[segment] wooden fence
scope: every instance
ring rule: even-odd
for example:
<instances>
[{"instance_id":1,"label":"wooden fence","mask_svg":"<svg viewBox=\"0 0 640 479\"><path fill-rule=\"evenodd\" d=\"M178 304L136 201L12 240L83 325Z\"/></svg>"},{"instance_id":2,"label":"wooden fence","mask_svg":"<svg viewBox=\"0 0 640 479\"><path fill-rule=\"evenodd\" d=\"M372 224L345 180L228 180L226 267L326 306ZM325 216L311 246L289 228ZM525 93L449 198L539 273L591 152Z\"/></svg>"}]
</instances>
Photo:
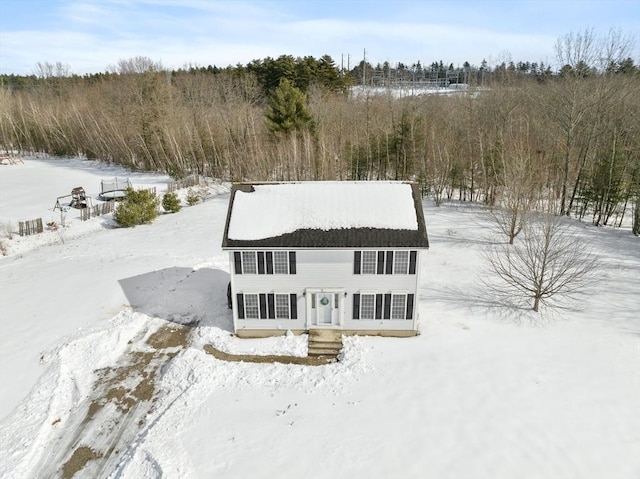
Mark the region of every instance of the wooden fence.
<instances>
[{"instance_id":1,"label":"wooden fence","mask_svg":"<svg viewBox=\"0 0 640 479\"><path fill-rule=\"evenodd\" d=\"M200 182L200 177L197 173L193 175L190 175L182 179L172 182L167 185L167 192L173 192L179 189L191 187L200 185L201 181Z\"/></svg>"},{"instance_id":2,"label":"wooden fence","mask_svg":"<svg viewBox=\"0 0 640 479\"><path fill-rule=\"evenodd\" d=\"M19 236L27 236L43 232L43 226L42 217L37 219L24 221L19 221Z\"/></svg>"},{"instance_id":3,"label":"wooden fence","mask_svg":"<svg viewBox=\"0 0 640 479\"><path fill-rule=\"evenodd\" d=\"M115 209L115 201L108 201L90 207L84 208L80 210L80 220L85 221L93 217L99 216L113 212Z\"/></svg>"},{"instance_id":4,"label":"wooden fence","mask_svg":"<svg viewBox=\"0 0 640 479\"><path fill-rule=\"evenodd\" d=\"M154 195L158 194L156 192L156 187L150 187L146 188L137 188L136 191L149 191Z\"/></svg>"}]
</instances>

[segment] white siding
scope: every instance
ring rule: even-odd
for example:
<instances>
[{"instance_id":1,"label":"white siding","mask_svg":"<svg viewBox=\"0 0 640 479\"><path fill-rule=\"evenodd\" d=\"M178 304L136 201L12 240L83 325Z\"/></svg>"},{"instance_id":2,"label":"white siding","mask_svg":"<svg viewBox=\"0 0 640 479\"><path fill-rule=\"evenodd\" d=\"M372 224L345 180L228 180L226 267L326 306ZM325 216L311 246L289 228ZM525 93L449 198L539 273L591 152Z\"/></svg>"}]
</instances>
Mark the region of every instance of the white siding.
<instances>
[{"instance_id":1,"label":"white siding","mask_svg":"<svg viewBox=\"0 0 640 479\"><path fill-rule=\"evenodd\" d=\"M393 275L370 275L354 274L354 250L296 250L296 275L258 274L235 274L233 250L229 252L234 311L234 324L236 329L307 329L311 326L307 320L307 298L303 295L307 289L318 290L340 291L342 311L340 325L344 329L374 330L379 329L402 330L414 330L417 319L417 296L414 296L414 312L412 320L353 320L353 294L362 292L397 293L416 294L421 252L419 249L416 264L416 274ZM295 293L298 298L298 320L245 320L237 318L236 293L271 293Z\"/></svg>"}]
</instances>

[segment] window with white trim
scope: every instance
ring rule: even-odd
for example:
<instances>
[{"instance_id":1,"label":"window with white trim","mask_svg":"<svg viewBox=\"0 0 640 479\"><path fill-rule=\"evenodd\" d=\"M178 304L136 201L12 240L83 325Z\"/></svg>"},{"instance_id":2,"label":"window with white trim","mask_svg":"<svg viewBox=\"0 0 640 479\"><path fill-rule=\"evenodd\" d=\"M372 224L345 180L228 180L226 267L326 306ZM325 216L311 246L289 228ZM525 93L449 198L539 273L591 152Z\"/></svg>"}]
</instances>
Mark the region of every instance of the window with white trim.
<instances>
[{"instance_id":1,"label":"window with white trim","mask_svg":"<svg viewBox=\"0 0 640 479\"><path fill-rule=\"evenodd\" d=\"M417 250L354 250L353 273L357 275L363 274L370 275L380 275L405 274L415 275L417 270Z\"/></svg>"},{"instance_id":2,"label":"window with white trim","mask_svg":"<svg viewBox=\"0 0 640 479\"><path fill-rule=\"evenodd\" d=\"M375 309L375 294L370 294L364 293L360 295L360 319L374 319Z\"/></svg>"},{"instance_id":3,"label":"window with white trim","mask_svg":"<svg viewBox=\"0 0 640 479\"><path fill-rule=\"evenodd\" d=\"M237 251L233 253L234 271L235 274L256 274L260 275L285 274L296 274L296 251Z\"/></svg>"},{"instance_id":4,"label":"window with white trim","mask_svg":"<svg viewBox=\"0 0 640 479\"><path fill-rule=\"evenodd\" d=\"M257 269L256 252L252 251L242 251L242 274L257 274Z\"/></svg>"},{"instance_id":5,"label":"window with white trim","mask_svg":"<svg viewBox=\"0 0 640 479\"><path fill-rule=\"evenodd\" d=\"M237 293L235 306L237 309L238 320L253 319L267 320L284 319L289 319L294 320L298 319L298 297L296 293Z\"/></svg>"},{"instance_id":6,"label":"window with white trim","mask_svg":"<svg viewBox=\"0 0 640 479\"><path fill-rule=\"evenodd\" d=\"M352 319L359 320L411 320L414 316L414 303L415 295L411 293L383 293L377 292L357 293L353 293L353 312Z\"/></svg>"},{"instance_id":7,"label":"window with white trim","mask_svg":"<svg viewBox=\"0 0 640 479\"><path fill-rule=\"evenodd\" d=\"M407 303L406 305L407 295L405 294L392 294L391 301L391 319L406 319Z\"/></svg>"},{"instance_id":8,"label":"window with white trim","mask_svg":"<svg viewBox=\"0 0 640 479\"><path fill-rule=\"evenodd\" d=\"M273 266L275 274L289 274L289 266L288 251L273 251Z\"/></svg>"},{"instance_id":9,"label":"window with white trim","mask_svg":"<svg viewBox=\"0 0 640 479\"><path fill-rule=\"evenodd\" d=\"M290 294L275 294L275 313L276 319L290 319Z\"/></svg>"},{"instance_id":10,"label":"window with white trim","mask_svg":"<svg viewBox=\"0 0 640 479\"><path fill-rule=\"evenodd\" d=\"M361 274L376 274L377 255L377 251L370 251L366 250L362 252L362 261L361 266L362 264Z\"/></svg>"},{"instance_id":11,"label":"window with white trim","mask_svg":"<svg viewBox=\"0 0 640 479\"><path fill-rule=\"evenodd\" d=\"M396 251L394 255L394 261L393 274L408 274L409 258L409 251Z\"/></svg>"},{"instance_id":12,"label":"window with white trim","mask_svg":"<svg viewBox=\"0 0 640 479\"><path fill-rule=\"evenodd\" d=\"M258 294L244 294L244 317L247 319L260 319L259 308L259 303Z\"/></svg>"}]
</instances>

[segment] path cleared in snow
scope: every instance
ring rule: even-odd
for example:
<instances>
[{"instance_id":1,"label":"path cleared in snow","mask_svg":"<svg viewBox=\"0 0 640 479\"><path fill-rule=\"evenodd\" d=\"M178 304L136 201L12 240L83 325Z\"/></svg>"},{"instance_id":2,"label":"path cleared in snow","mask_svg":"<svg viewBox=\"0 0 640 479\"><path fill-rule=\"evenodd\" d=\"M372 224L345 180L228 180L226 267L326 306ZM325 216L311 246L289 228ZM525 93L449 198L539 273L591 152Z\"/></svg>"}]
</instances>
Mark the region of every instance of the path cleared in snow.
<instances>
[{"instance_id":1,"label":"path cleared in snow","mask_svg":"<svg viewBox=\"0 0 640 479\"><path fill-rule=\"evenodd\" d=\"M93 372L96 376L91 395L77 405L72 414L64 422L59 418L54 420L57 434L29 475L36 477L70 479L80 470L85 477L107 477L121 464L121 457L127 450L135 447L137 435L144 434L145 428L152 427L145 422L157 399L155 383L162 370L180 351L188 346L192 327L176 324L146 328L127 342L132 345L115 364Z\"/></svg>"}]
</instances>

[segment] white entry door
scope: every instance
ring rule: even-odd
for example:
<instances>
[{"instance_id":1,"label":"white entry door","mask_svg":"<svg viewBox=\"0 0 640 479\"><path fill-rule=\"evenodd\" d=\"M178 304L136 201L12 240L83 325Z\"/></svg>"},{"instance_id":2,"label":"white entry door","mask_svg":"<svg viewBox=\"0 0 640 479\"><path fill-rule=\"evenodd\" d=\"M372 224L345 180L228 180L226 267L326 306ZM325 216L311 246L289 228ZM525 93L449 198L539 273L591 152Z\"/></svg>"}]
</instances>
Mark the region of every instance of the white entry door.
<instances>
[{"instance_id":1,"label":"white entry door","mask_svg":"<svg viewBox=\"0 0 640 479\"><path fill-rule=\"evenodd\" d=\"M337 325L339 322L339 294L332 292L318 292L313 293L312 306L312 315L315 319L315 324L319 326L328 326Z\"/></svg>"}]
</instances>

